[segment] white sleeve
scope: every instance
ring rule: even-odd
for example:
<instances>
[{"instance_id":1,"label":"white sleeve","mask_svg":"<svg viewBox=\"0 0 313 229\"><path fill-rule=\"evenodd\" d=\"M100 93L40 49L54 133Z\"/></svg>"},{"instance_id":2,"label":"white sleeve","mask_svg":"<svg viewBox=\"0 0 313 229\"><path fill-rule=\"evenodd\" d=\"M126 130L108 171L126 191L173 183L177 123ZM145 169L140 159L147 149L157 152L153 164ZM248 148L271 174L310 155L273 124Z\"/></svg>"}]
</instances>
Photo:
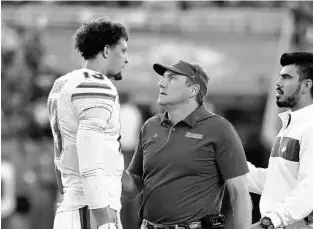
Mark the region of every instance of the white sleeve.
<instances>
[{"instance_id":1,"label":"white sleeve","mask_svg":"<svg viewBox=\"0 0 313 229\"><path fill-rule=\"evenodd\" d=\"M248 163L248 167L250 172L247 174L248 186L249 192L255 193L261 195L263 190L267 174L267 169L263 168L258 168L249 162Z\"/></svg>"},{"instance_id":2,"label":"white sleeve","mask_svg":"<svg viewBox=\"0 0 313 229\"><path fill-rule=\"evenodd\" d=\"M116 89L111 86L105 81L101 81L101 83L97 82L83 82L76 87L73 91L71 96L71 100L74 108L74 111L77 117L81 116L82 112L88 109L96 107L100 107L106 109L111 113L115 103L117 95Z\"/></svg>"},{"instance_id":3,"label":"white sleeve","mask_svg":"<svg viewBox=\"0 0 313 229\"><path fill-rule=\"evenodd\" d=\"M284 203L279 204L276 209L275 213L279 215L282 221L283 225L288 225L296 222L303 219L309 215L313 210L313 129L311 125L305 132L300 140L300 155L299 153L300 160L300 164L297 182L297 184L290 195L285 199Z\"/></svg>"},{"instance_id":4,"label":"white sleeve","mask_svg":"<svg viewBox=\"0 0 313 229\"><path fill-rule=\"evenodd\" d=\"M87 202L90 209L97 209L106 207L111 204L108 186L110 176L110 172L105 164L105 159L104 148L105 144L103 141L104 132L111 115L109 110L97 107L99 108L91 108L80 113L79 120L80 120L77 135L77 149L79 161L79 170L82 178L84 191Z\"/></svg>"}]
</instances>

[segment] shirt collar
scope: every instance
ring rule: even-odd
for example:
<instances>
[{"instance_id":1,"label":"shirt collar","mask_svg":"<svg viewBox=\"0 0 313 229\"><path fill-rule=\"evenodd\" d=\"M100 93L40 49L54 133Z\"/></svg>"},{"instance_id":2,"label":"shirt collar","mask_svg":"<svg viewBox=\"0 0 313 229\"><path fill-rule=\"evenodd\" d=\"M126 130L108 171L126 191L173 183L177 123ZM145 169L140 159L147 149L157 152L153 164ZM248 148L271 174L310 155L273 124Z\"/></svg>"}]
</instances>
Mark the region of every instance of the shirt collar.
<instances>
[{"instance_id":1,"label":"shirt collar","mask_svg":"<svg viewBox=\"0 0 313 229\"><path fill-rule=\"evenodd\" d=\"M279 116L281 119L283 123L288 122L289 116L290 114L291 116L291 120L292 122L296 122L300 121L301 122L305 121L309 118L312 118L313 112L313 104L312 104L300 109L295 111L291 111L290 109L286 111L279 114Z\"/></svg>"},{"instance_id":2,"label":"shirt collar","mask_svg":"<svg viewBox=\"0 0 313 229\"><path fill-rule=\"evenodd\" d=\"M181 121L191 127L194 127L196 123L212 115L207 109L203 103L202 105L197 108L183 120ZM165 125L169 124L171 125L172 123L168 117L168 113L169 112L165 111L161 119L161 125Z\"/></svg>"}]
</instances>

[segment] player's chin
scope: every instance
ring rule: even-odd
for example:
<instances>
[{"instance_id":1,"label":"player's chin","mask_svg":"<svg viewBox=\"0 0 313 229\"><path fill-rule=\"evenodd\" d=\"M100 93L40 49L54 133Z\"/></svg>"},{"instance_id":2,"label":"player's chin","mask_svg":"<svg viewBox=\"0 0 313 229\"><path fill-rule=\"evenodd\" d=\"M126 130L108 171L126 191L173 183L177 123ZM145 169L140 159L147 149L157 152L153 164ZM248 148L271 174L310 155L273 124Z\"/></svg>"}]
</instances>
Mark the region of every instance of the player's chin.
<instances>
[{"instance_id":1,"label":"player's chin","mask_svg":"<svg viewBox=\"0 0 313 229\"><path fill-rule=\"evenodd\" d=\"M114 78L115 81L118 81L123 79L123 77L122 72L118 72L120 73L115 74L113 78Z\"/></svg>"}]
</instances>

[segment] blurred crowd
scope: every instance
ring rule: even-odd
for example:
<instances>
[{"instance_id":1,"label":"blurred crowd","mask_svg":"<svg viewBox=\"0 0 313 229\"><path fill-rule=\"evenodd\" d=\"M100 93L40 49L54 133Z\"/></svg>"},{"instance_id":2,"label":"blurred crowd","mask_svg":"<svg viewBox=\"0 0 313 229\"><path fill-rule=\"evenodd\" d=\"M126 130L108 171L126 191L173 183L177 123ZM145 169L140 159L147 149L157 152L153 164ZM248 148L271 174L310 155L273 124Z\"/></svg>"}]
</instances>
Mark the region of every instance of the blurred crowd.
<instances>
[{"instance_id":1,"label":"blurred crowd","mask_svg":"<svg viewBox=\"0 0 313 229\"><path fill-rule=\"evenodd\" d=\"M93 5L109 7L120 7L118 8L127 7L149 7L153 6L158 8L167 7L170 5L174 8L185 10L193 9L199 7L258 7L270 7L275 8L282 7L287 5L286 1L227 1L187 1L183 0L181 1L172 1L169 5L169 2L161 1L100 1L54 1L58 4L67 5ZM15 1L8 4L20 5L28 3L32 1Z\"/></svg>"},{"instance_id":2,"label":"blurred crowd","mask_svg":"<svg viewBox=\"0 0 313 229\"><path fill-rule=\"evenodd\" d=\"M12 190L3 188L1 194L3 199L13 197L5 192L14 192L13 208L9 208L7 214L2 214L2 227L6 229L34 229L38 228L45 229L52 229L56 201L58 197L53 162L53 149L52 138L46 108L46 99L55 79L65 73L54 62L55 57L47 53L42 42L42 29L36 26L28 27L21 25L7 25L2 22L1 27L1 139L2 148L1 153L2 164L7 163L13 168L14 174ZM202 4L220 7L228 6L237 7L277 7L288 6L293 16L295 26L292 38L295 49L301 50L307 48L309 41L305 38L309 27L313 22L313 4L309 2L289 3L282 1L249 2L243 1L226 1L206 2L180 1L173 4L184 11ZM132 100L132 95L124 92L119 95L122 106L121 122L123 127L123 120L127 120L130 114L135 122L125 124L122 130L123 151L129 156L125 163L127 165L131 159L138 131L144 121L153 115L155 111L151 107L137 104ZM263 158L249 158L249 155L261 155L264 150L249 144L255 142L258 136L250 135L245 148L249 153L248 160L254 161L261 166L265 166ZM238 128L239 134L245 135L240 132L240 125L248 121L243 116L235 111L230 111L224 115ZM102 2L105 6L124 7L133 7L141 5L142 1L118 1L116 2ZM7 4L26 4L28 1L15 1ZM78 4L70 1L62 1L57 4ZM97 4L94 2L89 0L89 4ZM85 0L78 3L86 4ZM149 1L151 6L153 1ZM2 180L2 185L6 182Z\"/></svg>"},{"instance_id":3,"label":"blurred crowd","mask_svg":"<svg viewBox=\"0 0 313 229\"><path fill-rule=\"evenodd\" d=\"M51 64L43 46L41 43L41 31L37 28L26 28L21 26L9 27L2 23L1 32L1 58L2 62L1 75L1 117L2 123L1 127L2 161L10 162L14 168L15 178L15 213L9 215L5 218L2 217L4 228L21 228L20 225L28 225L32 228L41 228L40 222L38 225L38 219L46 220L47 228L51 228L55 202L57 189L55 181L52 153L51 138L50 130L46 108L46 98L52 85L54 80L62 74L58 71L58 67ZM38 215L45 215L39 218ZM3 197L7 193L2 193Z\"/></svg>"}]
</instances>

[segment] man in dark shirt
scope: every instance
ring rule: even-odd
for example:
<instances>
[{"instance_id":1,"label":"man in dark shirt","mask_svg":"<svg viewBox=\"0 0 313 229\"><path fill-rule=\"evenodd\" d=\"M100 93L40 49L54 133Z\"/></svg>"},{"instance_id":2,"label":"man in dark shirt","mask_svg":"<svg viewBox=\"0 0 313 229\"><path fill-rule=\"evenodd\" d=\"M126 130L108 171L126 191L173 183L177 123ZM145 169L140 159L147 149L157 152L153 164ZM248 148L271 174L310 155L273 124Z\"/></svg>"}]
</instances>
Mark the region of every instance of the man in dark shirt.
<instances>
[{"instance_id":1,"label":"man in dark shirt","mask_svg":"<svg viewBox=\"0 0 313 229\"><path fill-rule=\"evenodd\" d=\"M207 93L208 76L199 65L183 61L179 61L171 66L155 63L153 68L162 77L158 85L160 89L158 104L165 108L164 114L157 115L145 122L139 134L138 144L131 163L126 173L136 181L138 189L143 191L143 200L139 214L143 219L142 228L153 228L170 226L188 228L213 228L203 225L203 216L218 214L220 210L225 186L229 189L234 215L235 228L246 229L251 227L251 203L249 193L245 181L245 174L249 172L242 144L232 125L225 119L208 111L203 103L204 97Z\"/></svg>"}]
</instances>

